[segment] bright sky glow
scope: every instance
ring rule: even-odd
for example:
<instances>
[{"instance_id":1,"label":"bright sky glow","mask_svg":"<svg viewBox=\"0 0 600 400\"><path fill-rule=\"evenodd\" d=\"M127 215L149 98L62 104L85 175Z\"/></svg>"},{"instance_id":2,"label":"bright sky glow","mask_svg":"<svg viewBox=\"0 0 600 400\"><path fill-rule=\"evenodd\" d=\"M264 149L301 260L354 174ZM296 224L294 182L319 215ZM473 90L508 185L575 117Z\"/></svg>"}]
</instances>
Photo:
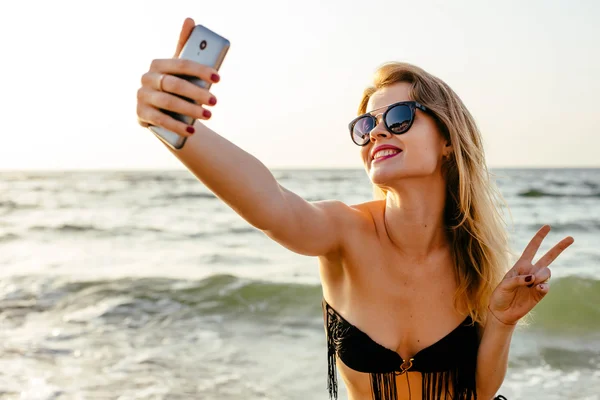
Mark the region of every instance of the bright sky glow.
<instances>
[{"instance_id":1,"label":"bright sky glow","mask_svg":"<svg viewBox=\"0 0 600 400\"><path fill-rule=\"evenodd\" d=\"M320 0L284 1L278 0L158 1L45 1L10 1L0 7L0 35L1 39L0 92L3 125L0 169L144 169L183 168L151 133L137 125L135 111L138 82L153 58L172 57L183 19L188 16L228 38L232 46L221 70L222 82L212 87L219 102L208 125L271 167L361 167L357 148L351 142L345 125L353 118L363 89L378 65L393 60L412 62L445 80L461 97L478 122L484 135L488 164L493 167L600 166L600 50L600 2L589 0L476 1Z\"/></svg>"}]
</instances>

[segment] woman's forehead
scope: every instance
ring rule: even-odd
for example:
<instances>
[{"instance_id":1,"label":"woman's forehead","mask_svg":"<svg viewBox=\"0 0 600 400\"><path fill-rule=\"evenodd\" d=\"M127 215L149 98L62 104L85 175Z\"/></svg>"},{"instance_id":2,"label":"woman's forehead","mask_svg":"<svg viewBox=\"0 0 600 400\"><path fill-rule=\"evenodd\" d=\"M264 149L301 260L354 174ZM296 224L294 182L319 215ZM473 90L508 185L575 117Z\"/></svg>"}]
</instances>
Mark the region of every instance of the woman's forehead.
<instances>
[{"instance_id":1,"label":"woman's forehead","mask_svg":"<svg viewBox=\"0 0 600 400\"><path fill-rule=\"evenodd\" d=\"M378 90L370 96L366 109L369 113L378 109L383 108L391 104L403 101L408 101L412 100L409 95L411 86L409 83L401 82L388 86L384 87Z\"/></svg>"}]
</instances>

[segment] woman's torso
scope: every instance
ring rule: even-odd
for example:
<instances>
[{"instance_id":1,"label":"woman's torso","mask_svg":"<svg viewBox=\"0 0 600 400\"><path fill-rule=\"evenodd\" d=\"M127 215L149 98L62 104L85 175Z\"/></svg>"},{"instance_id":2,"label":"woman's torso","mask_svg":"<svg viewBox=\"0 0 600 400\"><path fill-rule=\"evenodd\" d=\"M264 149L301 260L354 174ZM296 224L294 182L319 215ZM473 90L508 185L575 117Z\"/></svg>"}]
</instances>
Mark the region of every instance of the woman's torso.
<instances>
[{"instance_id":1,"label":"woman's torso","mask_svg":"<svg viewBox=\"0 0 600 400\"><path fill-rule=\"evenodd\" d=\"M371 341L397 353L404 360L408 360L447 336L465 321L466 315L458 313L454 306L454 294L456 286L451 252L448 247L432 252L428 257L421 260L407 259L390 241L385 231L383 202L371 202L357 206L356 229L349 229L345 234L342 253L320 258L320 272L323 285L323 295L327 305L346 321L368 336ZM338 357L337 368L346 384L350 400L371 399L371 378L368 373L358 372L344 364ZM408 373L395 377L398 399L409 399L409 389L411 399L421 399L422 375L409 369Z\"/></svg>"}]
</instances>

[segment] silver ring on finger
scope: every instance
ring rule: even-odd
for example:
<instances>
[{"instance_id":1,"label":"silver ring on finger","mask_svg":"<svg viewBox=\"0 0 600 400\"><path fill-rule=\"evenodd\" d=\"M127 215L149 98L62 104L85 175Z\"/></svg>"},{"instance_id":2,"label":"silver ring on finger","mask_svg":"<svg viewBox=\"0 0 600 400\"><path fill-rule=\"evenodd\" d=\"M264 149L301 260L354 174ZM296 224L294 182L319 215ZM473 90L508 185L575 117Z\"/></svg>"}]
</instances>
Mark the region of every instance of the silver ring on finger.
<instances>
[{"instance_id":1,"label":"silver ring on finger","mask_svg":"<svg viewBox=\"0 0 600 400\"><path fill-rule=\"evenodd\" d=\"M164 91L163 86L163 81L166 75L167 74L160 74L159 78L158 79L158 90L160 91Z\"/></svg>"}]
</instances>

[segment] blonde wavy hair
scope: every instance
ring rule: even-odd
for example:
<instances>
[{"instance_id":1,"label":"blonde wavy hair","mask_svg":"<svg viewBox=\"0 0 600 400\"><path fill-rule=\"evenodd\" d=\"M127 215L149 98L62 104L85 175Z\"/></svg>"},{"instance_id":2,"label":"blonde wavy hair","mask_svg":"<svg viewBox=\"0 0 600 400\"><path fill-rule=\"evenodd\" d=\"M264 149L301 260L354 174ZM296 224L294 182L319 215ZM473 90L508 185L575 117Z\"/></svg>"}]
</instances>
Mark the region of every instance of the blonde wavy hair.
<instances>
[{"instance_id":1,"label":"blonde wavy hair","mask_svg":"<svg viewBox=\"0 0 600 400\"><path fill-rule=\"evenodd\" d=\"M412 100L418 101L433 112L441 134L452 143L453 151L442 167L447 182L447 199L444 212L444 218L451 244L456 278L458 286L454 296L455 309L467 311L475 322L485 323L488 303L492 293L509 268L510 258L514 255L509 247L508 234L500 209L501 203L510 211L492 178L493 174L487 168L481 134L473 118L456 93L440 79L413 65L407 63L393 62L379 67L375 73L373 86L366 88L359 106L358 114L364 114L370 97L379 89L401 82L409 83L411 87L409 94ZM386 191L374 185L374 195L376 199L386 199Z\"/></svg>"}]
</instances>

